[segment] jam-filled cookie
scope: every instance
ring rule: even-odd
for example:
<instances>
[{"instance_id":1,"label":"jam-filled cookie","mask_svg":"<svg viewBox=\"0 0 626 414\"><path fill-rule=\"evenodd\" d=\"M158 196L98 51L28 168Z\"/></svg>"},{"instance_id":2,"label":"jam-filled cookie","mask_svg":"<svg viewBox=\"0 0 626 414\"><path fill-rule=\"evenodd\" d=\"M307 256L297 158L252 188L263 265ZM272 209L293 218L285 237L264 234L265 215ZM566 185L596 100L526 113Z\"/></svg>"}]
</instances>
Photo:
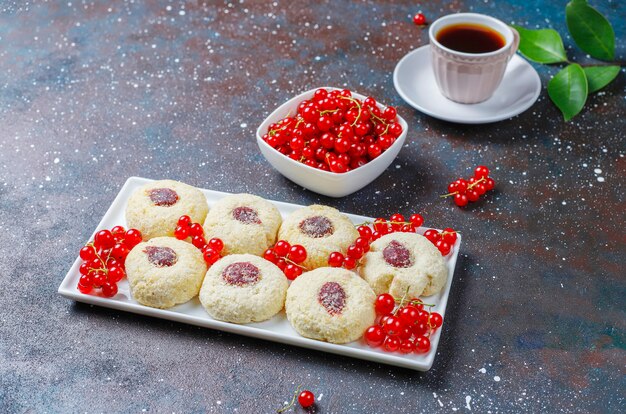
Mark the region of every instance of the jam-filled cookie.
<instances>
[{"instance_id":1,"label":"jam-filled cookie","mask_svg":"<svg viewBox=\"0 0 626 414\"><path fill-rule=\"evenodd\" d=\"M438 293L446 283L447 277L447 270L444 259L436 247L424 237L418 234L396 232L382 237L372 243L369 252L363 257L359 272L377 294L388 292L395 297L400 298L406 294L410 297L428 296Z\"/></svg>"},{"instance_id":2,"label":"jam-filled cookie","mask_svg":"<svg viewBox=\"0 0 626 414\"><path fill-rule=\"evenodd\" d=\"M247 253L261 256L267 248L272 246L275 242L278 229L281 225L282 219L279 211L272 203L258 196L247 194L236 194L222 198L213 205L204 222L205 239L209 240L214 237L220 238L224 243L224 249L222 254L242 254Z\"/></svg>"},{"instance_id":3,"label":"jam-filled cookie","mask_svg":"<svg viewBox=\"0 0 626 414\"><path fill-rule=\"evenodd\" d=\"M327 261L331 252L338 251L344 253L359 235L350 219L334 208L318 205L313 205L298 210L289 215L284 221L279 231L278 238L286 240L292 245L297 244L304 246L307 251L307 258L303 264L308 270L328 265Z\"/></svg>"},{"instance_id":4,"label":"jam-filled cookie","mask_svg":"<svg viewBox=\"0 0 626 414\"><path fill-rule=\"evenodd\" d=\"M149 183L136 190L130 197L126 209L126 218L128 227L140 230L145 240L161 236L173 236L179 218L183 215L187 215L195 222L203 223L208 211L208 205L205 197L199 189L186 184L171 180L162 180Z\"/></svg>"},{"instance_id":5,"label":"jam-filled cookie","mask_svg":"<svg viewBox=\"0 0 626 414\"><path fill-rule=\"evenodd\" d=\"M127 276L133 298L143 305L158 308L168 308L188 301L198 294L207 267L200 250L188 243L169 237L156 237L146 242L142 242L135 246L128 255L125 262Z\"/></svg>"},{"instance_id":6,"label":"jam-filled cookie","mask_svg":"<svg viewBox=\"0 0 626 414\"><path fill-rule=\"evenodd\" d=\"M285 307L288 320L297 332L305 337L335 343L345 343L353 341L361 337L366 328L373 324L376 316L374 307L375 295L370 286L354 273L345 269L324 267L305 273L293 281L288 289Z\"/></svg>"},{"instance_id":7,"label":"jam-filled cookie","mask_svg":"<svg viewBox=\"0 0 626 414\"><path fill-rule=\"evenodd\" d=\"M249 254L233 254L218 260L207 272L198 297L206 310L214 319L241 324L263 321L272 317L282 310L288 285L287 279L279 268L270 262L257 256Z\"/></svg>"}]
</instances>

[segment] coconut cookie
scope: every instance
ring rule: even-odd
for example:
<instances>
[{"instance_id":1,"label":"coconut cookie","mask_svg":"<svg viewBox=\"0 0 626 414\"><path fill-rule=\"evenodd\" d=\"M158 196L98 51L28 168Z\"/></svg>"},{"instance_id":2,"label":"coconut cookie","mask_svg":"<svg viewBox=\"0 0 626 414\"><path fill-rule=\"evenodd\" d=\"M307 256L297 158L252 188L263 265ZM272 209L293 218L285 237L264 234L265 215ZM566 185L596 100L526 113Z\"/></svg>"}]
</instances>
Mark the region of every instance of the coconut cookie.
<instances>
[{"instance_id":1,"label":"coconut cookie","mask_svg":"<svg viewBox=\"0 0 626 414\"><path fill-rule=\"evenodd\" d=\"M203 222L208 212L208 205L205 197L199 189L183 183L171 180L162 180L149 183L136 190L130 197L126 209L126 218L128 227L140 230L145 240L161 236L173 236L179 217L187 214L194 222Z\"/></svg>"},{"instance_id":2,"label":"coconut cookie","mask_svg":"<svg viewBox=\"0 0 626 414\"><path fill-rule=\"evenodd\" d=\"M287 318L298 333L305 337L335 343L345 343L353 341L362 336L367 327L372 325L376 317L374 307L375 295L369 285L354 273L345 269L324 267L305 273L292 282L287 292L286 308Z\"/></svg>"},{"instance_id":3,"label":"coconut cookie","mask_svg":"<svg viewBox=\"0 0 626 414\"><path fill-rule=\"evenodd\" d=\"M302 264L305 268L312 269L328 265L327 261L330 254L335 251L344 252L354 241L359 235L352 222L344 215L334 208L320 205L314 205L297 210L289 215L284 221L279 231L278 238L282 240L287 240L291 245L299 244L305 247L307 251L307 258Z\"/></svg>"},{"instance_id":4,"label":"coconut cookie","mask_svg":"<svg viewBox=\"0 0 626 414\"><path fill-rule=\"evenodd\" d=\"M395 297L400 298L406 294L410 297L429 296L439 292L446 283L448 273L444 259L436 247L424 237L418 234L397 232L383 236L370 245L370 251L363 256L359 272L377 294L388 292Z\"/></svg>"},{"instance_id":5,"label":"coconut cookie","mask_svg":"<svg viewBox=\"0 0 626 414\"><path fill-rule=\"evenodd\" d=\"M282 218L278 210L273 204L258 196L247 194L236 194L221 199L213 205L204 223L205 238L209 240L214 237L220 238L224 243L223 254L242 254L247 253L259 256L263 255L264 251L275 243L278 229L282 223Z\"/></svg>"},{"instance_id":6,"label":"coconut cookie","mask_svg":"<svg viewBox=\"0 0 626 414\"><path fill-rule=\"evenodd\" d=\"M128 255L125 263L127 276L133 298L143 305L158 308L169 308L178 304L185 303L198 294L207 267L200 250L188 243L169 237L157 237L145 242L140 243L134 247Z\"/></svg>"},{"instance_id":7,"label":"coconut cookie","mask_svg":"<svg viewBox=\"0 0 626 414\"><path fill-rule=\"evenodd\" d=\"M207 272L199 294L200 301L206 310L213 318L224 321L242 324L267 320L282 310L288 286L288 282L281 270L269 261L250 254L233 254L225 257L217 261Z\"/></svg>"}]
</instances>

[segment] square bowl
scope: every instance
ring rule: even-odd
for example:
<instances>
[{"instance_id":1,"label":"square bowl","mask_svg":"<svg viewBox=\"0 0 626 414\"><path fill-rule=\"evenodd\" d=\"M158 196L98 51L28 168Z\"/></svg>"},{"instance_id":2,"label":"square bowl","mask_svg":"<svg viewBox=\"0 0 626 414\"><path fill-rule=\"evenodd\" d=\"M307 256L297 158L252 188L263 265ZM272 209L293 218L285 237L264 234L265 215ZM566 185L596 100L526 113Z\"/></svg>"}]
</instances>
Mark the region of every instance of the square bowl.
<instances>
[{"instance_id":1,"label":"square bowl","mask_svg":"<svg viewBox=\"0 0 626 414\"><path fill-rule=\"evenodd\" d=\"M312 98L316 90L321 88L315 88L296 96L281 105L266 118L257 130L257 143L261 152L270 164L283 175L292 181L314 192L331 197L342 197L353 193L366 186L379 176L393 162L403 145L407 134L408 125L401 116L397 114L397 121L401 126L403 130L401 134L390 147L375 159L362 166L345 173L335 173L321 170L309 166L285 156L265 142L262 138L270 125L279 121L290 114L296 113L299 103ZM367 97L352 91L353 97L363 100ZM320 87L329 90L337 90L341 88L327 87ZM380 110L384 110L386 106L376 103Z\"/></svg>"}]
</instances>

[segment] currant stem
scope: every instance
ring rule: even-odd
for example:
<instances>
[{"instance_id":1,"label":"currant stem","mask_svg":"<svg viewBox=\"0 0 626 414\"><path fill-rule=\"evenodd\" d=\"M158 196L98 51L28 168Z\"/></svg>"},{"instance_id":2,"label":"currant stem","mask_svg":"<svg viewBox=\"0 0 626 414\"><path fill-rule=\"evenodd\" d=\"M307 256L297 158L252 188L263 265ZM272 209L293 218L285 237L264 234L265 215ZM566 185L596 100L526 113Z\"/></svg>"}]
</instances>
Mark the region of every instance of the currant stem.
<instances>
[{"instance_id":1,"label":"currant stem","mask_svg":"<svg viewBox=\"0 0 626 414\"><path fill-rule=\"evenodd\" d=\"M292 407L294 406L296 399L303 385L301 383L296 389L296 390L293 395L292 399L288 405L279 409L275 412L280 413L281 413L288 410Z\"/></svg>"}]
</instances>

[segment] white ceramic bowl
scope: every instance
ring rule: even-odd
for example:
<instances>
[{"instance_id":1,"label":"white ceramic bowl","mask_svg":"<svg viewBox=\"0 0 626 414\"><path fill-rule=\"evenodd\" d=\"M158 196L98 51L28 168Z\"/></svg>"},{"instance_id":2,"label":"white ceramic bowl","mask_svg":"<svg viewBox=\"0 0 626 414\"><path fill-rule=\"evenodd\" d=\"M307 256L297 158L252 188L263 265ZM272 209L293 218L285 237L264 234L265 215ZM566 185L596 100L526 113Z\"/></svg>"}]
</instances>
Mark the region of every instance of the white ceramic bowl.
<instances>
[{"instance_id":1,"label":"white ceramic bowl","mask_svg":"<svg viewBox=\"0 0 626 414\"><path fill-rule=\"evenodd\" d=\"M408 125L404 119L398 115L398 123L402 126L403 132L390 147L375 159L360 167L345 173L334 173L317 169L296 161L282 154L273 148L262 139L271 124L279 121L290 114L295 114L300 102L312 98L315 91L320 88L316 88L296 96L280 106L266 118L257 130L257 143L263 155L275 169L292 181L314 192L331 197L341 197L351 194L364 187L378 177L393 161L402 147L406 137ZM364 100L367 96L352 92L353 97ZM328 90L340 89L331 87L322 87ZM380 109L385 110L385 106L378 104Z\"/></svg>"}]
</instances>

